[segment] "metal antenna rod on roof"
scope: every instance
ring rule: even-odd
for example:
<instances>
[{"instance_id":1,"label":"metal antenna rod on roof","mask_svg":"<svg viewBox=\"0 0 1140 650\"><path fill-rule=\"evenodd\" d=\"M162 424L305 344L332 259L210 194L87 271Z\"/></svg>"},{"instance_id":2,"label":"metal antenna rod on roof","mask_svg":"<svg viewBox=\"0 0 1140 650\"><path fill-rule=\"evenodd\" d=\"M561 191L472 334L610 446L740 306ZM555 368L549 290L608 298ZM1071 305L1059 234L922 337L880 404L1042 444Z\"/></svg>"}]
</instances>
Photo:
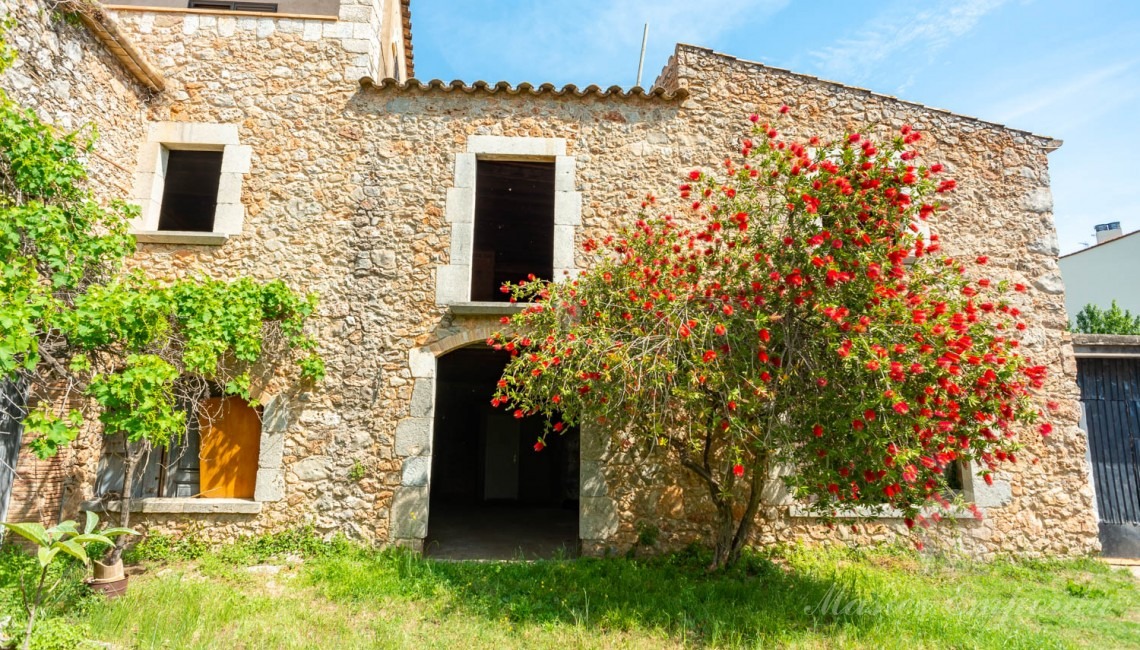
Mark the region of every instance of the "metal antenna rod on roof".
<instances>
[{"instance_id":1,"label":"metal antenna rod on roof","mask_svg":"<svg viewBox=\"0 0 1140 650\"><path fill-rule=\"evenodd\" d=\"M645 22L643 33L643 38L637 73L636 86L640 87L641 83L642 73L646 47L648 31L648 22Z\"/></svg>"}]
</instances>

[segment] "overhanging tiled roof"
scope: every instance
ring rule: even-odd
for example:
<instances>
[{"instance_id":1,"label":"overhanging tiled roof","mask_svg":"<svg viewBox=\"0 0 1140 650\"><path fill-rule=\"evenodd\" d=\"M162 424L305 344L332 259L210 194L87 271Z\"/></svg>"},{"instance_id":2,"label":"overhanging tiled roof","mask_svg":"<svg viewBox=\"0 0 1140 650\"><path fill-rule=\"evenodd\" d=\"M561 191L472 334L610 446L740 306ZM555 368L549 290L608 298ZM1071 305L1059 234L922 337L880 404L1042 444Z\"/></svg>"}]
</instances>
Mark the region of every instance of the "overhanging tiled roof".
<instances>
[{"instance_id":1,"label":"overhanging tiled roof","mask_svg":"<svg viewBox=\"0 0 1140 650\"><path fill-rule=\"evenodd\" d=\"M636 86L627 90L615 85L604 89L596 85L590 85L580 89L575 84L568 84L560 88L550 83L536 85L526 82L514 86L504 81L493 83L480 80L470 84L457 80L450 82L435 79L425 82L413 78L403 82L390 78L375 81L369 77L360 78L361 88L392 89L403 91L440 92L448 93L457 92L472 94L476 93L537 96L542 95L578 97L595 97L600 98L682 100L690 95L684 87L670 92L658 86L649 90Z\"/></svg>"},{"instance_id":2,"label":"overhanging tiled roof","mask_svg":"<svg viewBox=\"0 0 1140 650\"><path fill-rule=\"evenodd\" d=\"M414 71L411 16L410 0L401 0L402 32L403 36L405 59L406 73L408 77L414 77Z\"/></svg>"},{"instance_id":3,"label":"overhanging tiled roof","mask_svg":"<svg viewBox=\"0 0 1140 650\"><path fill-rule=\"evenodd\" d=\"M66 0L58 5L63 10L75 14L85 26L138 82L152 91L159 92L164 89L165 81L161 73L154 69L125 35L121 33L116 23L108 16L99 2L92 0Z\"/></svg>"}]
</instances>

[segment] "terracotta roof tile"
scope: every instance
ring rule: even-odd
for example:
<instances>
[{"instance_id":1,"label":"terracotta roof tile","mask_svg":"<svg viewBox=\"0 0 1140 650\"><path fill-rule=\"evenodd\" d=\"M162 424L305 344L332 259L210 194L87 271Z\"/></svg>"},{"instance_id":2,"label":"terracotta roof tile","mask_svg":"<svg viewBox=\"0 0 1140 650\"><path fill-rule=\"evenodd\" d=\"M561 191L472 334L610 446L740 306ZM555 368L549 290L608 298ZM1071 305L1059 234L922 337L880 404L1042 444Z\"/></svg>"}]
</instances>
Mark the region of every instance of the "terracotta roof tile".
<instances>
[{"instance_id":1,"label":"terracotta roof tile","mask_svg":"<svg viewBox=\"0 0 1140 650\"><path fill-rule=\"evenodd\" d=\"M627 90L615 85L604 89L596 85L590 85L580 89L575 84L568 84L559 88L550 82L537 85L526 82L513 86L505 81L494 83L480 80L469 84L459 80L448 82L436 79L425 82L414 78L402 82L391 78L387 78L376 81L367 76L359 80L362 87L367 88L423 91L458 92L469 94L480 92L491 94L503 93L509 95L539 95L548 94L558 97L562 96L581 97L614 97L623 99L642 98L646 99L683 100L689 96L689 92L683 88L671 92L658 86L649 90L636 86Z\"/></svg>"}]
</instances>

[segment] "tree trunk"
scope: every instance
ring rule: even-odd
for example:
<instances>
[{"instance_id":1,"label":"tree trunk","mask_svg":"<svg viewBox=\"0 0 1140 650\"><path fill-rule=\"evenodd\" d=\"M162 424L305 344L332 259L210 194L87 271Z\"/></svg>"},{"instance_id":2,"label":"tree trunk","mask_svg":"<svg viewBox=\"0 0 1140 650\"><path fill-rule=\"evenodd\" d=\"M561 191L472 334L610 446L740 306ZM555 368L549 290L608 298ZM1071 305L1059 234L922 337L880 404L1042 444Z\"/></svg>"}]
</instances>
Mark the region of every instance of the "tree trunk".
<instances>
[{"instance_id":1,"label":"tree trunk","mask_svg":"<svg viewBox=\"0 0 1140 650\"><path fill-rule=\"evenodd\" d=\"M714 535L714 558L709 567L710 572L729 568L738 561L743 550L754 527L756 515L759 509L764 485L768 475L768 457L764 453L747 471L751 472L748 496L744 511L739 521L734 515L731 474L727 483L728 489L724 491L709 469L687 458L682 459L682 464L702 478L705 482L717 512Z\"/></svg>"},{"instance_id":2,"label":"tree trunk","mask_svg":"<svg viewBox=\"0 0 1140 650\"><path fill-rule=\"evenodd\" d=\"M36 591L31 607L27 608L29 618L26 629L24 641L22 645L22 650L29 650L36 619L41 605L44 585L47 576L48 566L41 567L41 573L37 584Z\"/></svg>"},{"instance_id":3,"label":"tree trunk","mask_svg":"<svg viewBox=\"0 0 1140 650\"><path fill-rule=\"evenodd\" d=\"M130 528L131 508L133 504L133 479L138 463L146 454L149 449L149 444L145 442L137 443L137 449L131 449L132 444L124 433L123 436L125 453L124 458L124 483L119 504L120 508L120 518L119 525L124 528ZM120 535L116 540L112 551L105 562L112 565L120 561L128 539L128 535Z\"/></svg>"}]
</instances>

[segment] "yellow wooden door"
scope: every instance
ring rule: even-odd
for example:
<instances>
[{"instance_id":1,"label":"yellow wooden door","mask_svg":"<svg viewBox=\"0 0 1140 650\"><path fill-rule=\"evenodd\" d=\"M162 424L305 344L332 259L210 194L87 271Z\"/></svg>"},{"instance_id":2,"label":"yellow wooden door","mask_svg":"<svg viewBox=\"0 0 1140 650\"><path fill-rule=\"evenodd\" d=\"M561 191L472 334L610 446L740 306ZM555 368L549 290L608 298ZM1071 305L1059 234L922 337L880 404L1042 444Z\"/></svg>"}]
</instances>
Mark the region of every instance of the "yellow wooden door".
<instances>
[{"instance_id":1,"label":"yellow wooden door","mask_svg":"<svg viewBox=\"0 0 1140 650\"><path fill-rule=\"evenodd\" d=\"M249 406L246 401L236 397L205 399L199 418L200 436L200 484L201 496L209 498L253 498L259 455L261 422L257 411Z\"/></svg>"}]
</instances>

